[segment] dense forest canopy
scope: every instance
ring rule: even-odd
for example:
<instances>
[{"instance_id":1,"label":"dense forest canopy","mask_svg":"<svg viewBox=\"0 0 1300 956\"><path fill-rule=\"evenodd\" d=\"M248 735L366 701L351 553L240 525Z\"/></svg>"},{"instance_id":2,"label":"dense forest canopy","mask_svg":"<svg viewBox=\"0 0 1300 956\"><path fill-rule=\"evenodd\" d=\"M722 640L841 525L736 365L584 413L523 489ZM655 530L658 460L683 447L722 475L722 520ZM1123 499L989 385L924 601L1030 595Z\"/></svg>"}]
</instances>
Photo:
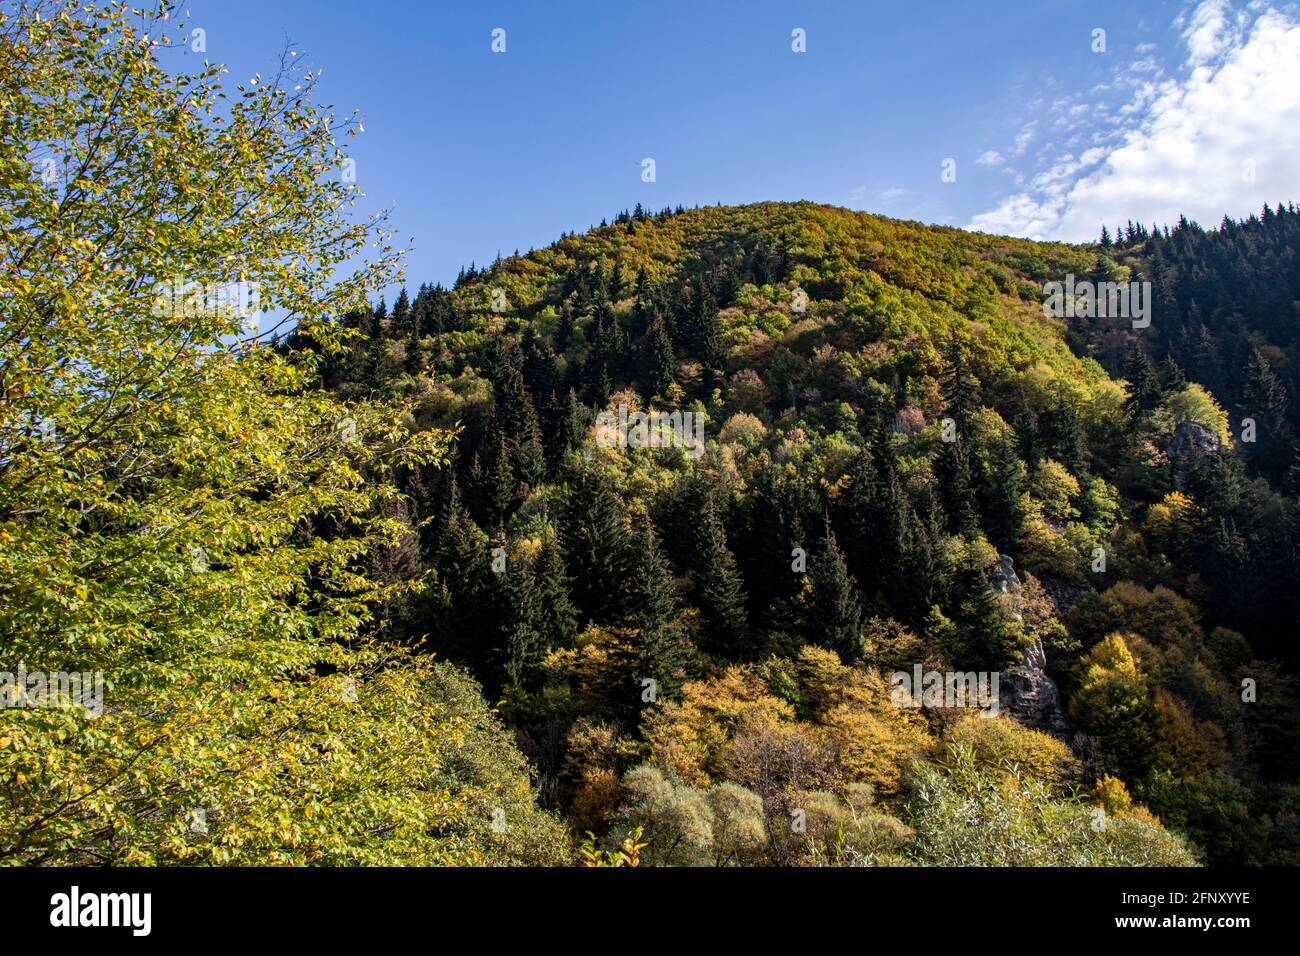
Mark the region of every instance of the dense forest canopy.
<instances>
[{"instance_id":1,"label":"dense forest canopy","mask_svg":"<svg viewBox=\"0 0 1300 956\"><path fill-rule=\"evenodd\" d=\"M928 859L917 788L973 786L963 774L1010 766L1067 814L1083 800L1141 824L1155 854L1157 818L1209 862L1273 862L1295 858L1296 598L1295 340L1300 220L1289 205L1208 232L1185 220L1166 230L1132 226L1087 247L961 233L803 202L631 212L543 249L464 269L451 290L433 284L339 319L365 342L322 367L322 385L341 397L409 402L412 428L458 429L451 468L404 471L406 543L382 556L382 573L424 585L387 616L386 634L467 666L498 697L538 778L543 803L616 845L634 825L648 835L650 860ZM973 725L942 709L911 713L891 707L884 677L922 665L937 672L1010 672L1013 716ZM1043 306L1045 285L1065 280L1149 283L1152 320L1049 317ZM634 423L673 413L705 422L703 455L686 440L647 441ZM789 834L788 812L814 803L831 831L866 827L834 847ZM741 813L755 846L725 851L706 834ZM685 819L695 828L668 854L652 835ZM1015 698L1055 694L1061 699L1035 709Z\"/></svg>"}]
</instances>

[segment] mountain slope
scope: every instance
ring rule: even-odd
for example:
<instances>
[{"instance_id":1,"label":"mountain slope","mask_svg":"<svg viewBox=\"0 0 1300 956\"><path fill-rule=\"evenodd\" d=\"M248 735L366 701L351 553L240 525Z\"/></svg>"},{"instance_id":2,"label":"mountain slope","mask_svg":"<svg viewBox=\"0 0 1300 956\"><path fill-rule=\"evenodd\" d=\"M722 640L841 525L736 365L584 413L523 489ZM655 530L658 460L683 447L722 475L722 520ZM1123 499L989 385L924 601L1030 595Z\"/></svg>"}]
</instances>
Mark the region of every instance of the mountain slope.
<instances>
[{"instance_id":1,"label":"mountain slope","mask_svg":"<svg viewBox=\"0 0 1300 956\"><path fill-rule=\"evenodd\" d=\"M1298 771L1285 743L1297 720L1293 644L1279 636L1296 621L1297 502L1250 475L1251 461L1215 394L1161 354L1180 301L1166 296L1149 337L1118 322L1045 317L1043 284L1067 279L1140 279L1161 239L1133 237L1123 248L1034 243L896 221L805 203L633 213L545 248L463 273L454 290L423 286L413 298L341 319L358 336L351 356L328 363L325 383L346 398L381 393L410 399L417 426L462 426L453 470L406 476L408 547L376 558L390 575L421 582L420 594L390 615L389 630L462 662L501 694L549 801L586 829L667 826L653 808L682 800L717 825L709 788L733 786L757 795L769 861L788 862L808 853L774 831L784 812L820 800L831 817L850 811L858 787L873 787L876 812L898 825L933 766L951 788L1007 758L1042 768L1026 785L1055 800L1080 787L1107 810L1150 827L1130 789L1216 861L1260 862L1296 852L1280 828ZM890 703L890 674L923 670L996 673L1041 656L1063 692L1070 747L998 719L977 733L951 708L902 709ZM688 429L652 443L636 423L649 410L702 420L702 449ZM882 851L878 827L858 850L929 861L921 836ZM1117 335L1124 335L1126 381L1110 376L1090 352L1112 365ZM1268 687L1267 699L1244 701L1243 678ZM777 753L784 771L758 773ZM1232 821L1205 816L1216 803Z\"/></svg>"}]
</instances>

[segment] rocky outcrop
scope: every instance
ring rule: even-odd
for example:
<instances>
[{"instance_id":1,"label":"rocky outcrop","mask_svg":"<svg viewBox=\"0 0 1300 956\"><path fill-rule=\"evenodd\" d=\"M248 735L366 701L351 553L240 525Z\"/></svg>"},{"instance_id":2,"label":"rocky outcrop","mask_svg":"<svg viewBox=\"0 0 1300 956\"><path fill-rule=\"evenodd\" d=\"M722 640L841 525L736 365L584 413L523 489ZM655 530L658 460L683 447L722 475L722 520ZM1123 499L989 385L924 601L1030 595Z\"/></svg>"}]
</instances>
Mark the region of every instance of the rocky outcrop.
<instances>
[{"instance_id":1,"label":"rocky outcrop","mask_svg":"<svg viewBox=\"0 0 1300 956\"><path fill-rule=\"evenodd\" d=\"M1061 736L1069 732L1062 708L1059 690L1047 672L1046 653L1040 637L1027 625L1033 641L1024 649L1021 664L1001 672L999 679L999 707L1021 723L1035 729ZM1023 620L1019 606L1021 583L1010 557L1003 554L990 574L990 584L995 591L1009 596L1016 616Z\"/></svg>"},{"instance_id":2,"label":"rocky outcrop","mask_svg":"<svg viewBox=\"0 0 1300 956\"><path fill-rule=\"evenodd\" d=\"M1219 438L1209 427L1193 421L1184 421L1177 424L1167 455L1170 462L1172 483L1175 490L1184 490L1189 464L1197 457L1217 454L1220 447Z\"/></svg>"},{"instance_id":3,"label":"rocky outcrop","mask_svg":"<svg viewBox=\"0 0 1300 956\"><path fill-rule=\"evenodd\" d=\"M1059 690L1046 671L1046 656L1041 640L1036 635L1031 645L1025 650L1022 664L1004 671L1000 674L999 691L1000 707L1008 712L1019 722L1035 729L1063 736L1069 729L1062 710Z\"/></svg>"}]
</instances>

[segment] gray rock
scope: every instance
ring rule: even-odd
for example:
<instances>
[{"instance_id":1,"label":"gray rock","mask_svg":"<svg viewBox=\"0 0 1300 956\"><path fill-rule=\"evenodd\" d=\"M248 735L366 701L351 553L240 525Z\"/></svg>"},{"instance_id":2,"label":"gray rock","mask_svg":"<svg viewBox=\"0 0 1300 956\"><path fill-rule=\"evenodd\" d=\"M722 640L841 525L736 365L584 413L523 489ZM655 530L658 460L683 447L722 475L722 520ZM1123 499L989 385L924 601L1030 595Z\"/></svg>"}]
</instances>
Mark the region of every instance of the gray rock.
<instances>
[{"instance_id":1,"label":"gray rock","mask_svg":"<svg viewBox=\"0 0 1300 956\"><path fill-rule=\"evenodd\" d=\"M1184 421L1177 425L1173 438L1167 453L1171 467L1171 476L1174 488L1179 491L1184 490L1188 466L1193 459L1200 456L1217 454L1220 447L1219 437L1207 426L1191 421Z\"/></svg>"},{"instance_id":2,"label":"gray rock","mask_svg":"<svg viewBox=\"0 0 1300 956\"><path fill-rule=\"evenodd\" d=\"M1070 731L1062 709L1059 690L1046 671L1047 664L1046 653L1040 636L1033 634L1033 640L1024 651L1021 663L1000 673L999 679L999 707L1019 722L1034 729L1062 736ZM1020 595L1021 583L1010 557L1002 554L998 564L990 571L990 584L995 591L1010 596L1014 613L1023 620L1020 608Z\"/></svg>"}]
</instances>

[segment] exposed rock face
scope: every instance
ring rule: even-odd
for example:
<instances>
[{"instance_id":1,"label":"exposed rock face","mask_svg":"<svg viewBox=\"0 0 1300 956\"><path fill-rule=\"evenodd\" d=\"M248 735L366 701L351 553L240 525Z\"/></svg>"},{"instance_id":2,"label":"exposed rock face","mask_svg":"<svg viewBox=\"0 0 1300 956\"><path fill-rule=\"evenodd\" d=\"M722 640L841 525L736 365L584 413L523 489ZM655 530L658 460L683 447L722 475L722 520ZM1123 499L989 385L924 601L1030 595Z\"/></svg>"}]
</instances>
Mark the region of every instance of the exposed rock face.
<instances>
[{"instance_id":1,"label":"exposed rock face","mask_svg":"<svg viewBox=\"0 0 1300 956\"><path fill-rule=\"evenodd\" d=\"M1198 456L1217 454L1220 446L1219 438L1211 429L1199 423L1191 421L1185 421L1177 424L1172 442L1167 452L1170 461L1172 482L1175 490L1182 491L1184 489L1189 462Z\"/></svg>"},{"instance_id":2,"label":"exposed rock face","mask_svg":"<svg viewBox=\"0 0 1300 956\"><path fill-rule=\"evenodd\" d=\"M1046 671L1046 655L1040 636L1034 635L1032 643L1025 650L1021 664L1001 672L999 680L999 706L1017 720L1031 728L1064 736L1069 730L1061 706L1059 690ZM996 592L1011 596L1016 615L1020 618L1019 599L1021 583L1010 557L1003 555L991 573L991 585Z\"/></svg>"},{"instance_id":3,"label":"exposed rock face","mask_svg":"<svg viewBox=\"0 0 1300 956\"><path fill-rule=\"evenodd\" d=\"M1017 595L1021 586L1021 582L1014 568L1013 561L1009 556L1001 555L997 566L991 570L991 584L994 590L999 593Z\"/></svg>"},{"instance_id":4,"label":"exposed rock face","mask_svg":"<svg viewBox=\"0 0 1300 956\"><path fill-rule=\"evenodd\" d=\"M1059 690L1046 671L1046 655L1040 639L1035 637L1032 645L1026 649L1023 664L1002 672L999 685L1000 704L1018 721L1035 729L1059 735L1068 733L1068 726L1062 710Z\"/></svg>"}]
</instances>

